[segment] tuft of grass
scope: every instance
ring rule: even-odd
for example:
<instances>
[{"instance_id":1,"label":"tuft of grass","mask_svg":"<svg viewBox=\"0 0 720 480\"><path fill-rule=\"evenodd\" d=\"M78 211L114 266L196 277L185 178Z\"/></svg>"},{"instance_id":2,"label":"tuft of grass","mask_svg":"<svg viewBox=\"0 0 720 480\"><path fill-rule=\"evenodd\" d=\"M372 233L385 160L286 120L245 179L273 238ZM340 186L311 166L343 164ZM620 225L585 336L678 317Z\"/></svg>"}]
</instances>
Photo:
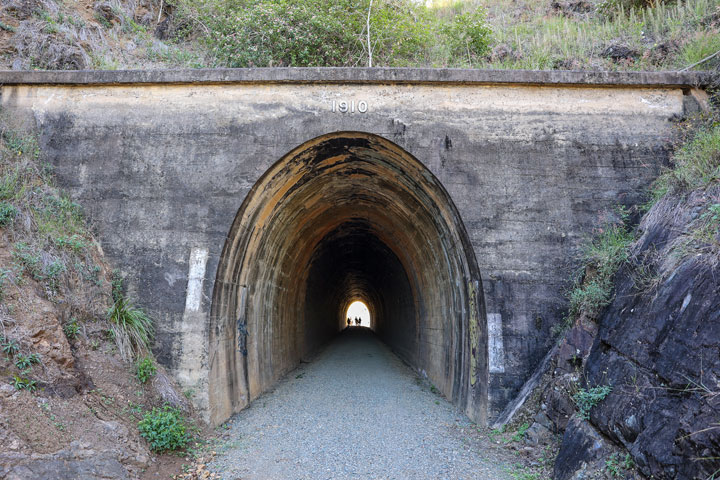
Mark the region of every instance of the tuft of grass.
<instances>
[{"instance_id":1,"label":"tuft of grass","mask_svg":"<svg viewBox=\"0 0 720 480\"><path fill-rule=\"evenodd\" d=\"M573 399L578 409L580 417L585 420L589 420L591 409L597 405L609 395L612 390L612 386L608 385L601 386L597 386L587 389L582 389L575 393Z\"/></svg>"},{"instance_id":2,"label":"tuft of grass","mask_svg":"<svg viewBox=\"0 0 720 480\"><path fill-rule=\"evenodd\" d=\"M656 180L651 188L651 205L668 193L682 193L698 188L704 188L712 183L720 181L720 122L713 122L709 125L700 127L688 141L681 145L672 157L672 169L667 170Z\"/></svg>"},{"instance_id":3,"label":"tuft of grass","mask_svg":"<svg viewBox=\"0 0 720 480\"><path fill-rule=\"evenodd\" d=\"M153 323L149 316L141 309L136 307L127 299L122 296L115 301L113 305L108 311L108 318L111 324L112 335L117 345L119 352L124 359L129 360L136 357L140 354L148 351L154 334Z\"/></svg>"},{"instance_id":4,"label":"tuft of grass","mask_svg":"<svg viewBox=\"0 0 720 480\"><path fill-rule=\"evenodd\" d=\"M570 325L583 314L593 319L597 318L604 307L610 303L614 286L613 279L615 274L623 263L627 261L629 253L629 246L633 238L633 233L623 223L609 223L597 230L595 236L586 243L582 250L581 258L584 268L569 293L570 305L565 327Z\"/></svg>"},{"instance_id":5,"label":"tuft of grass","mask_svg":"<svg viewBox=\"0 0 720 480\"><path fill-rule=\"evenodd\" d=\"M11 204L4 202L0 202L0 227L5 227L12 224L14 220L18 213L18 210Z\"/></svg>"}]
</instances>

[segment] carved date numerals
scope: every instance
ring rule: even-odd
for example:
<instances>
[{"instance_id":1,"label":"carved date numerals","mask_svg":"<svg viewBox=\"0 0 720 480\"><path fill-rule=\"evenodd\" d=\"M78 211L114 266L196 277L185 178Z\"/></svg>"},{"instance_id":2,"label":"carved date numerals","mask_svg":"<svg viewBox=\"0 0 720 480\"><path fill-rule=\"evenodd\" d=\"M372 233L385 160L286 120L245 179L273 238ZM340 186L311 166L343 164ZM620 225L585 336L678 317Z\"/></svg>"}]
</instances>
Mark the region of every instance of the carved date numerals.
<instances>
[{"instance_id":1,"label":"carved date numerals","mask_svg":"<svg viewBox=\"0 0 720 480\"><path fill-rule=\"evenodd\" d=\"M334 114L335 112L344 113L366 113L368 110L368 106L367 102L363 100L359 101L352 100L348 101L339 101L333 100L331 110Z\"/></svg>"}]
</instances>

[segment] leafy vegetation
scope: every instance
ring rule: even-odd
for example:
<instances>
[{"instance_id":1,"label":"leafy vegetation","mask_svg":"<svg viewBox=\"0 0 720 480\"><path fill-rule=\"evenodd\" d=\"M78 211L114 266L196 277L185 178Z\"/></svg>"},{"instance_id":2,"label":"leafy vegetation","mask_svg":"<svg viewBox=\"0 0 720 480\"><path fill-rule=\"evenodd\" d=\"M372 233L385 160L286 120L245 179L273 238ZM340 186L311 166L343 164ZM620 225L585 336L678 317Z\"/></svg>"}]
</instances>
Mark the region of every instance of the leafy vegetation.
<instances>
[{"instance_id":1,"label":"leafy vegetation","mask_svg":"<svg viewBox=\"0 0 720 480\"><path fill-rule=\"evenodd\" d=\"M18 343L14 340L7 339L3 339L2 345L2 351L5 355L9 357L13 357L17 353L18 353L20 348Z\"/></svg>"},{"instance_id":2,"label":"leafy vegetation","mask_svg":"<svg viewBox=\"0 0 720 480\"><path fill-rule=\"evenodd\" d=\"M144 415L142 420L138 424L139 432L149 443L151 450L158 453L180 449L185 447L189 440L189 436L187 432L185 421L181 411L175 408L168 406L161 408L154 408L149 412Z\"/></svg>"},{"instance_id":3,"label":"leafy vegetation","mask_svg":"<svg viewBox=\"0 0 720 480\"><path fill-rule=\"evenodd\" d=\"M76 319L74 318L70 318L72 319L63 326L63 331L68 339L71 340L75 339L78 336L80 327Z\"/></svg>"},{"instance_id":4,"label":"leafy vegetation","mask_svg":"<svg viewBox=\"0 0 720 480\"><path fill-rule=\"evenodd\" d=\"M604 385L602 386L597 386L587 389L580 389L573 397L579 412L579 417L589 421L591 409L597 405L609 395L612 390L612 386L608 385Z\"/></svg>"},{"instance_id":5,"label":"leafy vegetation","mask_svg":"<svg viewBox=\"0 0 720 480\"><path fill-rule=\"evenodd\" d=\"M18 211L14 206L8 203L4 202L0 202L0 227L4 227L12 223L17 215Z\"/></svg>"},{"instance_id":6,"label":"leafy vegetation","mask_svg":"<svg viewBox=\"0 0 720 480\"><path fill-rule=\"evenodd\" d=\"M177 0L175 4L183 21L197 25L201 33L201 42L209 48L213 65L236 67L263 66L387 66L442 65L469 66L480 61L489 50L491 31L487 24L485 11L479 4L458 2L442 15L421 3L404 0L374 0L325 2L321 0L255 0L230 2L226 1Z\"/></svg>"},{"instance_id":7,"label":"leafy vegetation","mask_svg":"<svg viewBox=\"0 0 720 480\"><path fill-rule=\"evenodd\" d=\"M144 384L157 373L157 368L151 356L145 356L140 360L136 362L136 375L139 381Z\"/></svg>"},{"instance_id":8,"label":"leafy vegetation","mask_svg":"<svg viewBox=\"0 0 720 480\"><path fill-rule=\"evenodd\" d=\"M625 472L634 469L634 462L630 454L626 453L622 459L618 453L613 453L606 461L606 471L614 478L625 478Z\"/></svg>"},{"instance_id":9,"label":"leafy vegetation","mask_svg":"<svg viewBox=\"0 0 720 480\"><path fill-rule=\"evenodd\" d=\"M33 393L37 388L37 381L33 380L23 377L16 375L14 375L11 381L11 383L16 390L27 390Z\"/></svg>"},{"instance_id":10,"label":"leafy vegetation","mask_svg":"<svg viewBox=\"0 0 720 480\"><path fill-rule=\"evenodd\" d=\"M580 260L583 266L574 283L568 295L570 302L568 315L564 327L568 327L583 314L592 319L596 319L604 307L610 303L614 286L613 278L620 267L628 258L628 248L633 238L631 230L626 226L627 218L627 211L619 207L620 220L608 221L600 228L596 230L595 235L588 240L582 248Z\"/></svg>"}]
</instances>

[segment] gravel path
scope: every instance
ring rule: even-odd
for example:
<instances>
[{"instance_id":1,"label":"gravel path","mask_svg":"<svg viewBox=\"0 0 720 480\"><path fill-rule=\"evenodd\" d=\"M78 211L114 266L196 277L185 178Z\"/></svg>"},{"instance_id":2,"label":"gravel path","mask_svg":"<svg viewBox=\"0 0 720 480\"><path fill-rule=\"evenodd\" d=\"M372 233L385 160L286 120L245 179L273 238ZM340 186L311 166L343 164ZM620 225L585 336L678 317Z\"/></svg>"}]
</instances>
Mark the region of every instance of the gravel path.
<instances>
[{"instance_id":1,"label":"gravel path","mask_svg":"<svg viewBox=\"0 0 720 480\"><path fill-rule=\"evenodd\" d=\"M506 467L511 460L486 444L487 440L469 431L472 427L470 421L442 397L436 394L370 332L352 328L345 331L311 363L303 365L283 379L274 390L257 399L251 406L231 419L227 435L232 446L221 452L209 467L227 480L372 479L483 479L494 480L511 479Z\"/></svg>"}]
</instances>

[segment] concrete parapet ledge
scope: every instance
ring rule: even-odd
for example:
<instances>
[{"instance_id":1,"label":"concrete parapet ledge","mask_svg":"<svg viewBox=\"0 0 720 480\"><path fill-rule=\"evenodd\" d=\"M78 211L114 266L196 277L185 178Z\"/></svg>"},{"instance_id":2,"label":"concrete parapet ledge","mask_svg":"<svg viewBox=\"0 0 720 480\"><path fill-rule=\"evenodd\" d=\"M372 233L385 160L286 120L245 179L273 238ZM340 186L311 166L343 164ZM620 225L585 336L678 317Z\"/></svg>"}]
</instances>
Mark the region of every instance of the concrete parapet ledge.
<instances>
[{"instance_id":1,"label":"concrete parapet ledge","mask_svg":"<svg viewBox=\"0 0 720 480\"><path fill-rule=\"evenodd\" d=\"M0 71L0 85L117 85L140 84L239 84L244 83L263 84L416 84L497 85L593 86L699 88L709 86L717 75L709 72L619 72L504 70L443 69L411 68L359 68L337 67L307 68L282 67L278 68L152 70L84 71Z\"/></svg>"}]
</instances>

